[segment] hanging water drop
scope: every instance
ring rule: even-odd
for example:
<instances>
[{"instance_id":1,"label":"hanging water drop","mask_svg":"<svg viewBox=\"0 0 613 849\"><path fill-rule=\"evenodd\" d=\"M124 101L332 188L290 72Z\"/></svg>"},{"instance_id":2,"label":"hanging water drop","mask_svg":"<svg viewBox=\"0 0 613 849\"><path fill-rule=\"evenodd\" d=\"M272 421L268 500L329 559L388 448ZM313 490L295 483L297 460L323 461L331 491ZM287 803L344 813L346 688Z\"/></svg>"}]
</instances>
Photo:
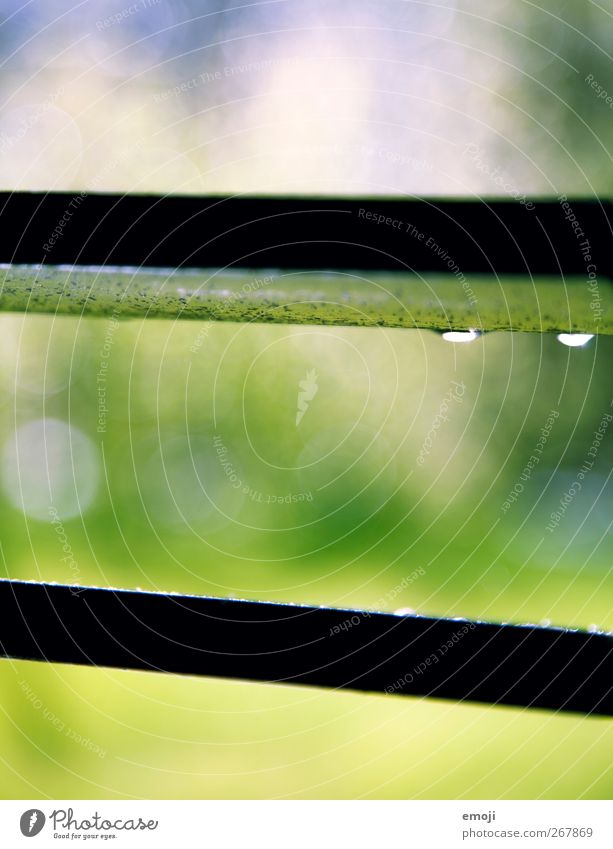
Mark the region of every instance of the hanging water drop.
<instances>
[{"instance_id":1,"label":"hanging water drop","mask_svg":"<svg viewBox=\"0 0 613 849\"><path fill-rule=\"evenodd\" d=\"M470 329L466 331L448 331L443 333L442 337L445 341L457 343L465 343L472 342L480 336L480 332L474 329Z\"/></svg>"},{"instance_id":2,"label":"hanging water drop","mask_svg":"<svg viewBox=\"0 0 613 849\"><path fill-rule=\"evenodd\" d=\"M578 333L572 334L562 333L557 335L558 341L569 347L580 347L584 346L593 338L594 334L582 334Z\"/></svg>"}]
</instances>

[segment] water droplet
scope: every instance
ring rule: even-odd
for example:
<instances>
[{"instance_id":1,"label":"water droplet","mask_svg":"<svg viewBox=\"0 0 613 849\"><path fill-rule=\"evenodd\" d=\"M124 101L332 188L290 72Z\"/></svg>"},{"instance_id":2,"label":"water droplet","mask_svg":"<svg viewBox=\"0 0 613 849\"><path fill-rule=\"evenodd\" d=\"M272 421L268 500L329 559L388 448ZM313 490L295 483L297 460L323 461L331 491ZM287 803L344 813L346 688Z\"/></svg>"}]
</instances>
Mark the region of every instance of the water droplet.
<instances>
[{"instance_id":1,"label":"water droplet","mask_svg":"<svg viewBox=\"0 0 613 849\"><path fill-rule=\"evenodd\" d=\"M581 347L585 345L593 338L594 334L582 334L578 333L572 334L562 333L557 335L558 341L569 347Z\"/></svg>"},{"instance_id":2,"label":"water droplet","mask_svg":"<svg viewBox=\"0 0 613 849\"><path fill-rule=\"evenodd\" d=\"M394 615L403 616L416 615L416 611L414 609L407 607L403 607L394 611Z\"/></svg>"},{"instance_id":3,"label":"water droplet","mask_svg":"<svg viewBox=\"0 0 613 849\"><path fill-rule=\"evenodd\" d=\"M480 332L474 329L470 329L466 331L448 331L443 333L442 337L445 341L457 343L467 343L475 340L481 335Z\"/></svg>"}]
</instances>

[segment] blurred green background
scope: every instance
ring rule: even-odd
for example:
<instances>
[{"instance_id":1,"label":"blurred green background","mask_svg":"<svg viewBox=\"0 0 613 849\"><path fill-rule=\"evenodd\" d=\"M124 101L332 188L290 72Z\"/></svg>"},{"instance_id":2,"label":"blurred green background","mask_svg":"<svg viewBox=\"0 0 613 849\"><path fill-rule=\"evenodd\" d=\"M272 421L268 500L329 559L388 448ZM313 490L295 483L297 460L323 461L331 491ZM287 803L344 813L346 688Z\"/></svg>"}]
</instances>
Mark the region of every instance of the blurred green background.
<instances>
[{"instance_id":1,"label":"blurred green background","mask_svg":"<svg viewBox=\"0 0 613 849\"><path fill-rule=\"evenodd\" d=\"M582 484L552 532L546 527L587 457L596 431L611 410L612 338L600 337L575 350L547 335L492 333L465 344L449 344L434 332L91 319L0 315L0 535L3 576L372 608L613 629L611 551L611 439L608 431ZM342 4L275 3L232 11L161 1L108 24L122 3L90 2L78 9L55 2L8 9L0 34L7 60L0 78L0 173L2 188L136 191L390 193L426 194L611 193L608 106L584 80L589 73L611 93L610 15L590 2L500 5L493 14L488 4L368 3ZM607 720L430 701L5 661L0 662L0 795L5 798L393 797L398 798L610 798L613 788L613 729ZM537 466L521 477L553 409L555 416ZM297 425L299 396L307 382L312 398ZM525 488L508 510L502 506L517 483ZM471 144L480 147L479 163L462 152Z\"/></svg>"},{"instance_id":2,"label":"blurred green background","mask_svg":"<svg viewBox=\"0 0 613 849\"><path fill-rule=\"evenodd\" d=\"M1 324L3 481L2 548L6 576L385 609L409 608L426 613L613 629L610 529L611 443L605 439L580 491L553 532L545 530L551 513L575 479L610 403L611 338L599 337L582 349L565 348L552 335L492 333L467 344L450 344L433 332L281 327L181 322L84 320L35 316L3 316ZM99 797L320 796L609 796L612 726L607 720L364 695L3 661L2 666L2 794L9 796ZM504 513L503 506L532 454L552 409L558 413L538 464L517 501ZM318 391L296 427L298 384L314 369ZM112 341L104 412L98 401L100 361L109 337ZM48 518L51 503L62 520L61 529Z\"/></svg>"}]
</instances>

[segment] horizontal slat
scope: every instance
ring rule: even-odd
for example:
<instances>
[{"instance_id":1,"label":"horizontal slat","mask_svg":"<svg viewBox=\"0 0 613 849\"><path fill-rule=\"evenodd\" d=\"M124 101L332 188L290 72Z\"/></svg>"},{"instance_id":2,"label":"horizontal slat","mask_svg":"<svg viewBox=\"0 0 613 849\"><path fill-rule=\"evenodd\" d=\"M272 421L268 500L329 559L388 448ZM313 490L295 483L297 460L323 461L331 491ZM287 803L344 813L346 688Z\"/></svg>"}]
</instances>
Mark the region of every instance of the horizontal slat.
<instances>
[{"instance_id":1,"label":"horizontal slat","mask_svg":"<svg viewBox=\"0 0 613 849\"><path fill-rule=\"evenodd\" d=\"M613 715L613 636L529 625L520 626L307 606L0 580L0 648L2 655L12 658L318 686L543 708L555 710Z\"/></svg>"},{"instance_id":2,"label":"horizontal slat","mask_svg":"<svg viewBox=\"0 0 613 849\"><path fill-rule=\"evenodd\" d=\"M38 263L161 267L327 269L447 271L447 256L453 259L463 271L491 274L584 274L586 262L566 210L557 199L535 200L533 210L511 200L390 199L241 197L202 197L33 193L0 193L0 262L26 264ZM571 200L572 211L591 247L591 255L600 275L611 275L613 227L609 203Z\"/></svg>"},{"instance_id":3,"label":"horizontal slat","mask_svg":"<svg viewBox=\"0 0 613 849\"><path fill-rule=\"evenodd\" d=\"M402 328L504 330L539 332L572 332L613 334L613 286L600 283L598 301L591 299L583 278L567 278L564 282L552 277L494 279L481 274L462 279L454 275L414 274L398 272L326 272L289 272L237 269L225 272L152 269L59 267L12 266L0 272L0 311L39 312L80 316L200 319L205 320ZM591 304L599 307L598 321Z\"/></svg>"},{"instance_id":4,"label":"horizontal slat","mask_svg":"<svg viewBox=\"0 0 613 849\"><path fill-rule=\"evenodd\" d=\"M256 322L460 329L613 333L613 283L610 276L613 239L608 205L573 200L571 213L583 229L574 231L566 211L558 201L539 201L531 211L514 202L386 199L205 198L43 194L0 194L0 260L5 266L0 276L0 310L102 316L186 318ZM583 250L577 232L584 233L589 249Z\"/></svg>"}]
</instances>

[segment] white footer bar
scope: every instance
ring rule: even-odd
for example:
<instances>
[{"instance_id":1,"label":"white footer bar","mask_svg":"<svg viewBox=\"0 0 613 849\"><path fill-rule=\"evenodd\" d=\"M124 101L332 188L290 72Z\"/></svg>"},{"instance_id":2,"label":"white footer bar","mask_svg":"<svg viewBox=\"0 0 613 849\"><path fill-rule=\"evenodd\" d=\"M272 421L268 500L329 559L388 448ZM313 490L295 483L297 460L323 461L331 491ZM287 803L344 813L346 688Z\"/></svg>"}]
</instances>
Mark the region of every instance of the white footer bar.
<instances>
[{"instance_id":1,"label":"white footer bar","mask_svg":"<svg viewBox=\"0 0 613 849\"><path fill-rule=\"evenodd\" d=\"M222 801L29 801L0 801L0 847L88 845L179 849L195 847L286 849L374 849L386 844L417 849L465 847L515 847L523 849L553 847L609 849L613 846L613 801Z\"/></svg>"}]
</instances>

